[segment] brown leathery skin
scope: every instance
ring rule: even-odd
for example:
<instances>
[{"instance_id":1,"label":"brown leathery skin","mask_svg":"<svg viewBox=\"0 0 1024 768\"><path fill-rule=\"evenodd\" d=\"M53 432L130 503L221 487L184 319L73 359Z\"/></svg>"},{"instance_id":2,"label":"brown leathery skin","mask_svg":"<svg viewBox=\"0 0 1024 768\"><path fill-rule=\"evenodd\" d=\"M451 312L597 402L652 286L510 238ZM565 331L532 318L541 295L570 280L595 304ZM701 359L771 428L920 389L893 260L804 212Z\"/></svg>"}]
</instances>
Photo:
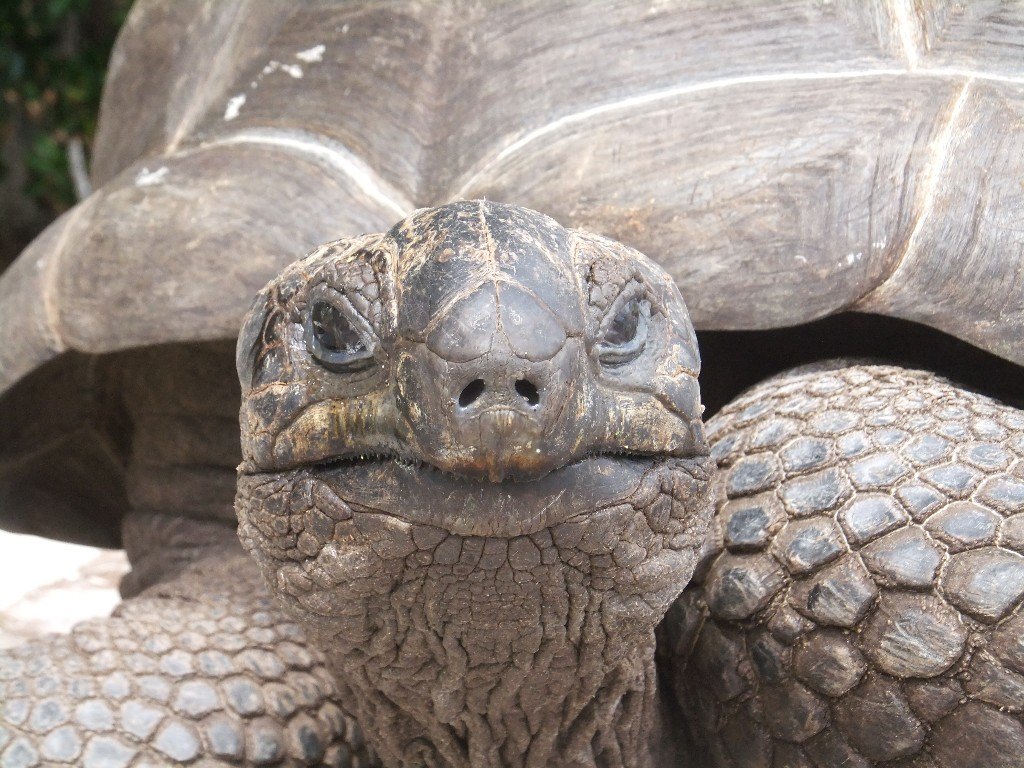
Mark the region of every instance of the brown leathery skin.
<instances>
[{"instance_id":1,"label":"brown leathery skin","mask_svg":"<svg viewBox=\"0 0 1024 768\"><path fill-rule=\"evenodd\" d=\"M466 201L417 212L385 234L327 245L286 271L257 297L238 342L243 456L236 503L240 538L287 611L306 628L335 671L345 704L385 766L652 766L679 759L655 665L655 628L689 579L706 536L713 465L704 442L696 377L700 363L684 304L672 282L643 256L610 241L567 229L532 211L484 201Z\"/></svg>"},{"instance_id":2,"label":"brown leathery skin","mask_svg":"<svg viewBox=\"0 0 1024 768\"><path fill-rule=\"evenodd\" d=\"M325 653L344 693L344 708L358 719L385 766L649 765L670 736L661 730L654 662L654 630L693 568L706 531L705 519L693 511L708 504L709 459L677 459L646 465L633 492L604 506L515 537L459 535L425 523L407 521L415 499L396 497L391 509L374 509L348 503L337 494L330 470L303 469L283 474L242 476L239 491L240 536L291 615L297 618Z\"/></svg>"},{"instance_id":3,"label":"brown leathery skin","mask_svg":"<svg viewBox=\"0 0 1024 768\"><path fill-rule=\"evenodd\" d=\"M564 229L546 215L490 202L465 201L415 213L386 234L328 243L284 271L257 296L239 337L237 362L242 386L242 449L246 469L283 469L327 460L378 455L414 458L450 472L491 477L533 478L578 459L601 452L688 455L705 450L697 381L699 362L695 337L678 290L663 271L634 250L593 235ZM342 376L320 365L306 349L310 308L320 301L334 302L366 335L374 365ZM629 365L600 364L602 326L626 308L643 305L647 344ZM481 411L514 413L516 419L534 425L505 436L510 452L497 466L478 433ZM487 379L485 391L466 408L451 407L471 383L481 377ZM527 404L515 388L522 381L535 387L540 402Z\"/></svg>"},{"instance_id":4,"label":"brown leathery skin","mask_svg":"<svg viewBox=\"0 0 1024 768\"><path fill-rule=\"evenodd\" d=\"M717 512L713 542L695 580L668 614L663 648L690 731L709 748L709 764L718 768L815 768L886 766L922 768L1018 768L1024 754L1024 613L1024 413L925 373L884 366L855 366L832 371L795 372L752 388L709 421L709 438L721 469L716 481Z\"/></svg>"}]
</instances>

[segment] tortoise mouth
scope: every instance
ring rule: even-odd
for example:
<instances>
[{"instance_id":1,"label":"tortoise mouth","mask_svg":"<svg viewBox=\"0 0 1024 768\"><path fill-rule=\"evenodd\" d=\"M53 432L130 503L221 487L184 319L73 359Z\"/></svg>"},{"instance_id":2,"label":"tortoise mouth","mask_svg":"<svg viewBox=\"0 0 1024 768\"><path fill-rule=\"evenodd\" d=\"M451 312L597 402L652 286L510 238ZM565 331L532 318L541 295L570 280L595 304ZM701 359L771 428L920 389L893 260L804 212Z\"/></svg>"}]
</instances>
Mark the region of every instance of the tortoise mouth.
<instances>
[{"instance_id":1,"label":"tortoise mouth","mask_svg":"<svg viewBox=\"0 0 1024 768\"><path fill-rule=\"evenodd\" d=\"M249 481L256 482L270 474L297 483L306 478L325 486L338 498L344 501L356 516L361 513L383 514L412 525L429 525L456 535L510 537L527 535L620 503L637 503L638 495L646 495L645 480L652 477L651 493L657 495L663 470L671 470L673 465L688 460L665 454L595 454L579 459L535 479L492 482L484 478L456 475L422 461L391 455L341 457L324 463L284 472L245 474Z\"/></svg>"},{"instance_id":2,"label":"tortoise mouth","mask_svg":"<svg viewBox=\"0 0 1024 768\"><path fill-rule=\"evenodd\" d=\"M377 464L393 464L405 471L418 472L437 475L454 483L463 483L467 486L495 485L511 489L524 487L597 459L609 459L617 461L648 462L686 457L664 452L618 451L603 450L595 451L573 459L538 476L522 475L508 475L499 480L493 480L477 472L465 472L441 466L424 458L389 450L369 453L338 456L324 461L305 465L308 469L320 472L345 471Z\"/></svg>"}]
</instances>

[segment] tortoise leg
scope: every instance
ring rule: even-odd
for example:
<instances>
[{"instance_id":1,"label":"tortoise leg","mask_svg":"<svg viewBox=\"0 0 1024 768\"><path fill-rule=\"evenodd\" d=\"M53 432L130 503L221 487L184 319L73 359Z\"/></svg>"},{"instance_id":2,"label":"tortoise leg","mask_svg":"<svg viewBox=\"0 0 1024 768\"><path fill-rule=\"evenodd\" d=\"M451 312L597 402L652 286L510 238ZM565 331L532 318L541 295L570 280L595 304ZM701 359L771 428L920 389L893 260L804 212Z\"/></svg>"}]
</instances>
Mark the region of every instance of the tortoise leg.
<instances>
[{"instance_id":1,"label":"tortoise leg","mask_svg":"<svg viewBox=\"0 0 1024 768\"><path fill-rule=\"evenodd\" d=\"M698 578L673 607L666 622L674 687L685 715L715 766L772 768L900 766L904 768L1019 767L1024 747L1024 412L956 387L932 374L880 366L860 366L830 371L794 372L756 387L714 417L708 426L721 469L718 480L717 539Z\"/></svg>"},{"instance_id":2,"label":"tortoise leg","mask_svg":"<svg viewBox=\"0 0 1024 768\"><path fill-rule=\"evenodd\" d=\"M80 623L68 636L51 636L0 654L0 766L71 765L93 767L189 764L308 765L366 766L371 763L356 725L338 706L336 685L318 653L306 645L302 631L275 606L250 559L235 547L224 549L185 570L177 579L151 588L121 604L111 618Z\"/></svg>"}]
</instances>

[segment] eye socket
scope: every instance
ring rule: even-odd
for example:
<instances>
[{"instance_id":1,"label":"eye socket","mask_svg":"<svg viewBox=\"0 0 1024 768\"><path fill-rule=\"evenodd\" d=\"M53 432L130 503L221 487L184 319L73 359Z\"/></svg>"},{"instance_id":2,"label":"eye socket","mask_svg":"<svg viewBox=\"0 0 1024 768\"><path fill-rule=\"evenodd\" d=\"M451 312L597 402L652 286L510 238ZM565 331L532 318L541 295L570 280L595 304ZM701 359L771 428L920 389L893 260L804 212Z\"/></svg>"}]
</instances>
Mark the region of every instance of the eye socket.
<instances>
[{"instance_id":1,"label":"eye socket","mask_svg":"<svg viewBox=\"0 0 1024 768\"><path fill-rule=\"evenodd\" d=\"M330 370L340 372L352 372L370 367L374 361L372 343L366 331L358 327L348 315L331 302L321 299L313 302L308 311L306 323L306 341L309 352L320 364Z\"/></svg>"},{"instance_id":2,"label":"eye socket","mask_svg":"<svg viewBox=\"0 0 1024 768\"><path fill-rule=\"evenodd\" d=\"M602 326L602 336L596 347L600 362L607 366L619 366L636 359L644 351L648 335L651 308L649 302L640 296L620 296L612 308Z\"/></svg>"},{"instance_id":3,"label":"eye socket","mask_svg":"<svg viewBox=\"0 0 1024 768\"><path fill-rule=\"evenodd\" d=\"M636 338L639 328L641 313L640 300L634 299L627 302L616 311L611 321L605 330L603 341L608 345L621 346L628 344Z\"/></svg>"}]
</instances>

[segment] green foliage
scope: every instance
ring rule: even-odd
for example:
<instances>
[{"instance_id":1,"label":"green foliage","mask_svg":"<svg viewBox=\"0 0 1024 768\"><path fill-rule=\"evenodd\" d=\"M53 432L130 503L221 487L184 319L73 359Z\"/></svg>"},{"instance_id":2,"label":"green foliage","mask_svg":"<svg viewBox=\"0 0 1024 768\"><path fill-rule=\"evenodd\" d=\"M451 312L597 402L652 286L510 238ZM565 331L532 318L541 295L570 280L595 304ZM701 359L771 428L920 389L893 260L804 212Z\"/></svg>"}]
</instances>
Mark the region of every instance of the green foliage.
<instances>
[{"instance_id":1,"label":"green foliage","mask_svg":"<svg viewBox=\"0 0 1024 768\"><path fill-rule=\"evenodd\" d=\"M74 202L74 191L69 171L66 148L69 140L79 138L88 149L94 133L104 75L113 42L130 4L130 0L1 0L0 8L0 142L7 143L17 130L19 145L24 148L28 180L24 192L53 213L62 211Z\"/></svg>"}]
</instances>

